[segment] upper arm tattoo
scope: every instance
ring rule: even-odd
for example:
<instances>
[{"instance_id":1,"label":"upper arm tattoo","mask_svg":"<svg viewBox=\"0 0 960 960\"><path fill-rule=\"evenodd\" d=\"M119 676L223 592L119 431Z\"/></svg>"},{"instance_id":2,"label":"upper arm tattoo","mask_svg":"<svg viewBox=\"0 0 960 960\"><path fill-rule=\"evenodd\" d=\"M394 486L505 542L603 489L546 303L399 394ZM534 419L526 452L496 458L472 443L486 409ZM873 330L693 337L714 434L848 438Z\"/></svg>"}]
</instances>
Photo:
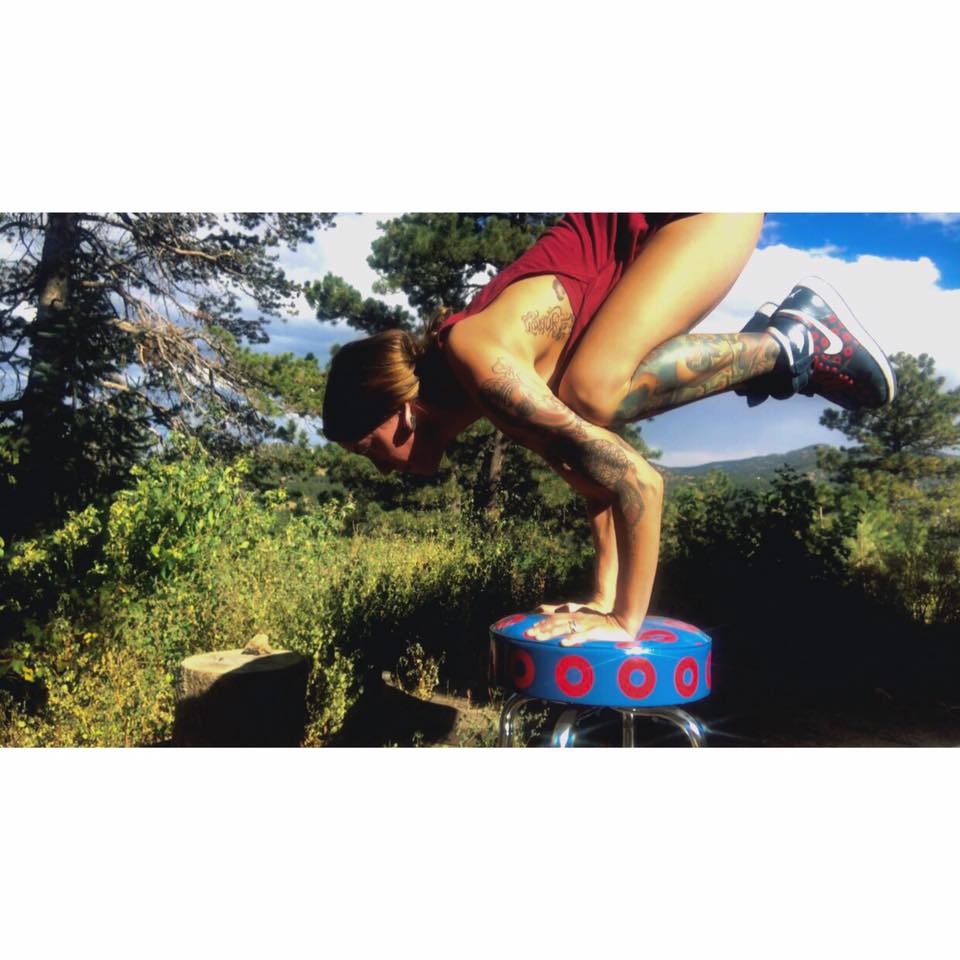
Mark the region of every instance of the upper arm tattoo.
<instances>
[{"instance_id":1,"label":"upper arm tattoo","mask_svg":"<svg viewBox=\"0 0 960 960\"><path fill-rule=\"evenodd\" d=\"M492 375L479 385L480 398L497 418L522 433L534 429L543 443L543 454L549 463L558 469L564 466L583 475L602 488L618 495L628 521L635 524L643 513L646 485L639 476L631 447L617 435L604 431L605 436L591 436L598 428L590 426L549 391L545 385L531 382L521 377L508 361L500 356L491 368Z\"/></svg>"}]
</instances>

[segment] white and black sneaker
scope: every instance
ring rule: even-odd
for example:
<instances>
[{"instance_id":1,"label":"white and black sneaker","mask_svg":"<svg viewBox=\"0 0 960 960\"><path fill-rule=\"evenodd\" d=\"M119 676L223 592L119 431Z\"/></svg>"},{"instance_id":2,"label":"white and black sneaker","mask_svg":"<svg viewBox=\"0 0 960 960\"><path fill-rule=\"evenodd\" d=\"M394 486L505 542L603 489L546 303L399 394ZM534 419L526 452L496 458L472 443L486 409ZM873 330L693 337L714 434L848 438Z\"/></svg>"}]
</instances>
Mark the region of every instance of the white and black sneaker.
<instances>
[{"instance_id":1,"label":"white and black sneaker","mask_svg":"<svg viewBox=\"0 0 960 960\"><path fill-rule=\"evenodd\" d=\"M884 352L863 327L840 295L829 283L818 277L809 277L797 284L786 299L771 313L767 312L772 304L763 304L742 332L767 332L776 337L783 348L774 371L743 384L736 392L747 397L752 407L770 396L783 400L799 392L809 396L819 395L844 408L879 407L893 402L897 388L895 374Z\"/></svg>"}]
</instances>

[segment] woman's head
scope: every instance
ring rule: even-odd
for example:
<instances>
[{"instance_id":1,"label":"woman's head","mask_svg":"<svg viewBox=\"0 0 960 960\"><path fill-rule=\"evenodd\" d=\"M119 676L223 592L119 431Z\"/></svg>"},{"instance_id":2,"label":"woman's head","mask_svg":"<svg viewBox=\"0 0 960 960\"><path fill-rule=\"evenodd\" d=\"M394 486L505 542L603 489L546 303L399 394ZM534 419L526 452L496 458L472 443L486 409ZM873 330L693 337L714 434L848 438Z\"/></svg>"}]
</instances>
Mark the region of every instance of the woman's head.
<instances>
[{"instance_id":1,"label":"woman's head","mask_svg":"<svg viewBox=\"0 0 960 960\"><path fill-rule=\"evenodd\" d=\"M338 442L358 442L403 406L417 398L420 392L420 379L417 373L417 363L423 351L410 334L402 330L388 330L363 339L347 343L334 355L327 378L322 416L324 434L328 439Z\"/></svg>"},{"instance_id":2,"label":"woman's head","mask_svg":"<svg viewBox=\"0 0 960 960\"><path fill-rule=\"evenodd\" d=\"M435 331L442 317L434 321L425 340L419 341L403 330L389 330L344 345L333 357L327 377L322 416L324 435L349 450L368 456L384 473L394 469L419 473L435 473L451 432L447 429L452 415L457 417L466 399L435 342Z\"/></svg>"}]
</instances>

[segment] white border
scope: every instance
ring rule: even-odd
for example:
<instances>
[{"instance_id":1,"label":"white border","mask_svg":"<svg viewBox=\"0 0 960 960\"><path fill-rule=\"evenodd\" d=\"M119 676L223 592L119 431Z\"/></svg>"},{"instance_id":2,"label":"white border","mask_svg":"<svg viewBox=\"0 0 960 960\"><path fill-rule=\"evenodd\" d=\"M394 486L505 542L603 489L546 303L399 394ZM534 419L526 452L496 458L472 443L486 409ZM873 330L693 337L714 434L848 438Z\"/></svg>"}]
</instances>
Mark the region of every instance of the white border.
<instances>
[{"instance_id":1,"label":"white border","mask_svg":"<svg viewBox=\"0 0 960 960\"><path fill-rule=\"evenodd\" d=\"M644 5L492 2L461 8L448 3L215 5L173 0L162 7L92 2L14 7L5 14L5 143L0 195L7 209L588 209L959 210L953 129L954 39L941 5L915 0L907 17L862 3ZM574 753L403 750L279 752L5 751L0 755L5 942L54 952L90 948L102 956L312 951L347 958L388 950L443 957L613 949L626 954L707 951L739 957L928 953L946 944L954 887L956 766L945 750L585 751Z\"/></svg>"}]
</instances>

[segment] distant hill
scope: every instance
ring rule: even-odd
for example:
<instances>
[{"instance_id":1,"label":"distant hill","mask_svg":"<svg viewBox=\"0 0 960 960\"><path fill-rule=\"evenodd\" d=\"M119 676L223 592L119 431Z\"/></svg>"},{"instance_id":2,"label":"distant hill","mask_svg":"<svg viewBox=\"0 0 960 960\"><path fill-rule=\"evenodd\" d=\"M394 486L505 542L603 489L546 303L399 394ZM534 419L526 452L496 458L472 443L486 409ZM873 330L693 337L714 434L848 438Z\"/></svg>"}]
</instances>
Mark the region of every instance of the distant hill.
<instances>
[{"instance_id":1,"label":"distant hill","mask_svg":"<svg viewBox=\"0 0 960 960\"><path fill-rule=\"evenodd\" d=\"M717 461L693 466L660 468L665 477L668 487L691 482L704 476L711 471L720 471L726 473L736 485L752 487L764 486L772 480L777 469L787 465L815 480L825 480L825 475L817 467L817 454L826 445L812 445L784 453L759 456L735 460Z\"/></svg>"}]
</instances>

